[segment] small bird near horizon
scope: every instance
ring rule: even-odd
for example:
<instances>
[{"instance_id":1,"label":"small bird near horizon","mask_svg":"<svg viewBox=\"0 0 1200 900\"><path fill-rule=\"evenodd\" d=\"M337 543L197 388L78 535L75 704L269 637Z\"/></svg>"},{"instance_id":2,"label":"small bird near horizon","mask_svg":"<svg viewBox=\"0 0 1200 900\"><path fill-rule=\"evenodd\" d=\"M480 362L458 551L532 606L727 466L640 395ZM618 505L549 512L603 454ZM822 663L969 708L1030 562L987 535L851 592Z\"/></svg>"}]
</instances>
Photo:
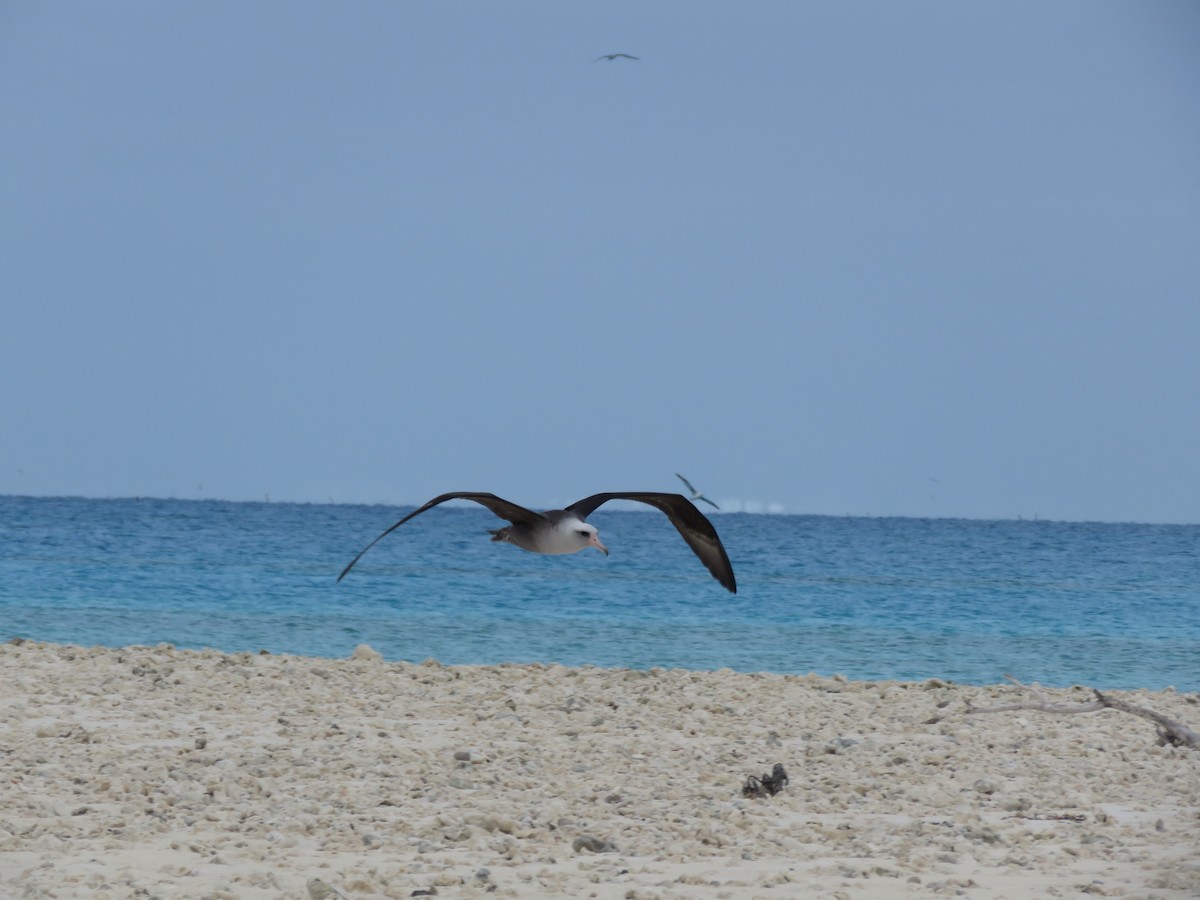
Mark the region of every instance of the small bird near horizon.
<instances>
[{"instance_id":1,"label":"small bird near horizon","mask_svg":"<svg viewBox=\"0 0 1200 900\"><path fill-rule=\"evenodd\" d=\"M597 62L601 60L613 61L618 58L624 58L632 60L638 60L641 58L624 53L614 53L599 56L592 62Z\"/></svg>"},{"instance_id":2,"label":"small bird near horizon","mask_svg":"<svg viewBox=\"0 0 1200 900\"><path fill-rule=\"evenodd\" d=\"M712 523L683 495L672 493L638 492L610 492L591 495L563 509L537 513L487 492L452 492L440 495L404 517L383 532L364 548L343 570L336 580L341 581L362 556L381 539L414 517L446 501L456 499L470 500L484 506L500 518L509 521L510 525L489 532L494 542L507 542L527 551L549 555L568 554L592 547L608 556L610 550L598 539L598 530L584 519L608 500L630 500L647 504L663 512L695 554L719 583L732 593L737 591L734 573L726 552Z\"/></svg>"},{"instance_id":3,"label":"small bird near horizon","mask_svg":"<svg viewBox=\"0 0 1200 900\"><path fill-rule=\"evenodd\" d=\"M699 500L707 503L711 505L716 509L720 510L720 507L693 487L691 483L683 476L679 473L675 473L691 494L691 500L695 501Z\"/></svg>"}]
</instances>

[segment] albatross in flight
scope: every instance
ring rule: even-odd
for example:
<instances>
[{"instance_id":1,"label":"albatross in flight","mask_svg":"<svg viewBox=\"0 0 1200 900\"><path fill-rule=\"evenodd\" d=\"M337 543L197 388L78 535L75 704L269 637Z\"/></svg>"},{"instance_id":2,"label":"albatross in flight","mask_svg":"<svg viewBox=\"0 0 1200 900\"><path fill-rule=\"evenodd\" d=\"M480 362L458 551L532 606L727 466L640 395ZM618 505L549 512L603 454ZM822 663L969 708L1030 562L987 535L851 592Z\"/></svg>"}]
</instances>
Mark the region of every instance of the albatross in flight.
<instances>
[{"instance_id":1,"label":"albatross in flight","mask_svg":"<svg viewBox=\"0 0 1200 900\"><path fill-rule=\"evenodd\" d=\"M614 53L612 54L608 54L597 57L593 62L597 62L601 60L613 61L618 58L624 58L632 60L638 60L641 58L624 53Z\"/></svg>"},{"instance_id":2,"label":"albatross in flight","mask_svg":"<svg viewBox=\"0 0 1200 900\"><path fill-rule=\"evenodd\" d=\"M691 494L691 500L696 501L701 500L711 505L716 509L720 510L719 506L694 488L690 482L685 477L678 473L676 473L677 476L687 488Z\"/></svg>"},{"instance_id":3,"label":"albatross in flight","mask_svg":"<svg viewBox=\"0 0 1200 900\"><path fill-rule=\"evenodd\" d=\"M645 503L663 512L716 580L732 593L736 593L736 582L728 556L711 522L682 494L646 492L600 493L589 496L561 510L551 510L541 513L527 509L490 493L478 492L452 492L440 495L404 517L375 538L348 564L338 577L339 582L367 551L386 535L416 516L448 500L463 499L481 504L510 525L489 532L493 541L508 542L528 551L543 554L569 554L592 546L607 556L610 551L599 541L597 528L585 521L586 517L608 500L630 500Z\"/></svg>"}]
</instances>

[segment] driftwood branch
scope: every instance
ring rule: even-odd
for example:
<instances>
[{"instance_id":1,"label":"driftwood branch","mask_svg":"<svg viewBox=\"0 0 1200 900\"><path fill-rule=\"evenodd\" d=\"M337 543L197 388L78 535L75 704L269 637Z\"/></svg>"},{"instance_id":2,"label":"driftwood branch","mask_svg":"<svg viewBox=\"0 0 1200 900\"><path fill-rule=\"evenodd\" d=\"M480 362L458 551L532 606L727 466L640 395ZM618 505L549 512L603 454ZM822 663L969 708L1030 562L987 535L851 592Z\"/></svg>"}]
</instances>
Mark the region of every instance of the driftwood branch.
<instances>
[{"instance_id":1,"label":"driftwood branch","mask_svg":"<svg viewBox=\"0 0 1200 900\"><path fill-rule=\"evenodd\" d=\"M1158 744L1200 749L1200 735L1183 725L1161 714L1105 694L1093 688L1096 701L1080 704L1052 704L1035 686L1025 685L1010 675L1004 677L1015 685L1033 694L1038 702L985 707L968 706L967 713L992 713L1013 711L1034 710L1056 714L1069 714L1095 712L1105 709L1112 709L1128 713L1154 722L1158 735Z\"/></svg>"}]
</instances>

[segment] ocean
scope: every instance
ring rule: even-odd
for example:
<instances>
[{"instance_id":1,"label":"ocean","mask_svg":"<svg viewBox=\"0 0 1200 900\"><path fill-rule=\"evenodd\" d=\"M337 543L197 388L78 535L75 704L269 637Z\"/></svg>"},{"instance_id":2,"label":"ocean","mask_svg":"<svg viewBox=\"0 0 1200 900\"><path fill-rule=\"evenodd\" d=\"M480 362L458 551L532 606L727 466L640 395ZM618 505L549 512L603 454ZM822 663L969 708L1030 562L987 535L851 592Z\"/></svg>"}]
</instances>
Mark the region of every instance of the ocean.
<instances>
[{"instance_id":1,"label":"ocean","mask_svg":"<svg viewBox=\"0 0 1200 900\"><path fill-rule=\"evenodd\" d=\"M971 684L996 683L1006 675L1051 686L1200 690L1200 526L736 514L711 515L732 560L740 592L732 596L713 580L660 512L602 508L590 517L611 552L542 557L488 539L499 520L477 505L439 507L408 523L375 546L340 584L335 577L361 548L410 509L385 506L2 496L0 508L0 637L106 646L173 644L179 647L343 657L365 642L389 659L464 664L525 663L841 675L854 679L945 680Z\"/></svg>"}]
</instances>

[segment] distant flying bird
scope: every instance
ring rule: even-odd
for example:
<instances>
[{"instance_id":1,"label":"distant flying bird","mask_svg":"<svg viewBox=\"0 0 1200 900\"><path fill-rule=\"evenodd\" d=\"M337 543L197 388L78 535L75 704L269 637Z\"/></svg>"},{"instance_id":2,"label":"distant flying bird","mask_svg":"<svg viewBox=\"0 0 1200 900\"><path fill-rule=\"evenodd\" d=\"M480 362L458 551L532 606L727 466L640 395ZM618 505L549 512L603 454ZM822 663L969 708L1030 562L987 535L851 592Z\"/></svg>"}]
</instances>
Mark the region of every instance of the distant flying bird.
<instances>
[{"instance_id":1,"label":"distant flying bird","mask_svg":"<svg viewBox=\"0 0 1200 900\"><path fill-rule=\"evenodd\" d=\"M689 481L685 477L678 473L676 473L677 476L687 488L691 495L691 500L695 501L699 500L708 503L719 510L719 506L695 489Z\"/></svg>"},{"instance_id":2,"label":"distant flying bird","mask_svg":"<svg viewBox=\"0 0 1200 900\"><path fill-rule=\"evenodd\" d=\"M538 513L505 500L491 493L475 492L453 492L440 495L401 519L368 544L345 568L338 577L339 582L366 552L386 535L416 516L450 499L466 499L480 504L511 525L490 531L493 541L512 543L522 549L541 554L567 554L593 547L607 555L610 551L599 541L597 529L584 519L608 500L630 500L645 503L663 512L716 580L732 593L736 593L735 576L726 552L713 525L689 500L680 494L645 492L599 493L580 500L564 509Z\"/></svg>"},{"instance_id":3,"label":"distant flying bird","mask_svg":"<svg viewBox=\"0 0 1200 900\"><path fill-rule=\"evenodd\" d=\"M608 54L597 57L593 62L596 62L602 60L612 61L618 58L624 58L632 60L638 60L641 58L624 53L614 53L612 54Z\"/></svg>"}]
</instances>

